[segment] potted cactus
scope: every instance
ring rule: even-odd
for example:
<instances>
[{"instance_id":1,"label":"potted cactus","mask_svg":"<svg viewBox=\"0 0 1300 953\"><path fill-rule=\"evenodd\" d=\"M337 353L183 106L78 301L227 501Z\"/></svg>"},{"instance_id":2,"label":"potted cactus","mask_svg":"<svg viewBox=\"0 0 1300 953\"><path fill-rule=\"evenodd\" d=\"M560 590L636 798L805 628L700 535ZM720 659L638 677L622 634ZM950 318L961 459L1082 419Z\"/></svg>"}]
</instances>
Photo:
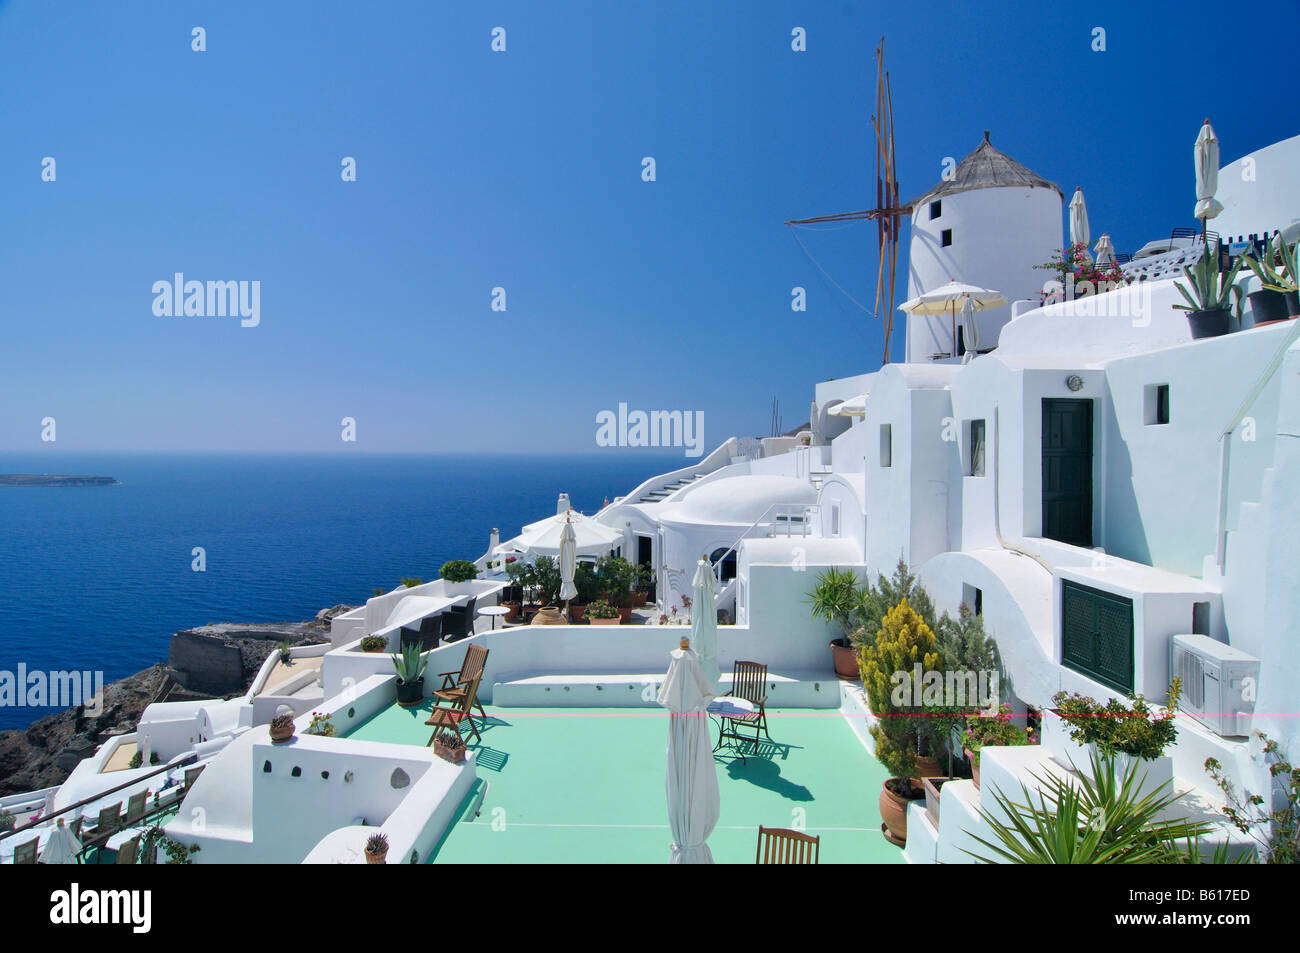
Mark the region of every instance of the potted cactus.
<instances>
[{"instance_id":1,"label":"potted cactus","mask_svg":"<svg viewBox=\"0 0 1300 953\"><path fill-rule=\"evenodd\" d=\"M464 741L453 732L444 731L437 732L433 740L435 754L451 763L460 763L465 760L466 748Z\"/></svg>"},{"instance_id":2,"label":"potted cactus","mask_svg":"<svg viewBox=\"0 0 1300 953\"><path fill-rule=\"evenodd\" d=\"M275 744L284 744L293 739L295 730L294 719L293 715L289 713L282 713L275 716L270 723L269 728L271 740Z\"/></svg>"},{"instance_id":3,"label":"potted cactus","mask_svg":"<svg viewBox=\"0 0 1300 953\"><path fill-rule=\"evenodd\" d=\"M382 833L376 833L369 836L365 849L365 856L367 864L385 864L389 846L387 836Z\"/></svg>"},{"instance_id":4,"label":"potted cactus","mask_svg":"<svg viewBox=\"0 0 1300 953\"><path fill-rule=\"evenodd\" d=\"M1273 237L1261 257L1243 256L1246 263L1260 280L1261 288L1247 296L1250 302L1255 326L1270 324L1300 315L1300 270L1297 263L1297 246L1287 244L1280 233Z\"/></svg>"},{"instance_id":5,"label":"potted cactus","mask_svg":"<svg viewBox=\"0 0 1300 953\"><path fill-rule=\"evenodd\" d=\"M419 644L404 645L400 654L393 654L392 659L397 675L396 691L398 704L405 707L419 706L423 701L423 673L427 664L428 656L421 657Z\"/></svg>"},{"instance_id":6,"label":"potted cactus","mask_svg":"<svg viewBox=\"0 0 1300 953\"><path fill-rule=\"evenodd\" d=\"M1187 282L1178 281L1175 286L1186 301L1187 305L1173 305L1176 309L1188 312L1188 321L1194 340L1228 334L1233 303L1240 322L1242 289L1235 283L1244 261L1239 257L1226 273L1220 270L1218 256L1207 251L1196 263L1183 269Z\"/></svg>"}]
</instances>

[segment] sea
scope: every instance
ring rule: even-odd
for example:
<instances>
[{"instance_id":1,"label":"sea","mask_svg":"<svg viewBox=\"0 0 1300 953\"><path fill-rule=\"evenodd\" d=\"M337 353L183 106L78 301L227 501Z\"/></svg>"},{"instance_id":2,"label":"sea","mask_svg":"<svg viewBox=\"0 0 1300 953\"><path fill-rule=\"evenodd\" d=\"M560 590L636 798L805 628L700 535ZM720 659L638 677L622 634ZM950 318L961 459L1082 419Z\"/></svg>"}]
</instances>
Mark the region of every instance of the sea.
<instances>
[{"instance_id":1,"label":"sea","mask_svg":"<svg viewBox=\"0 0 1300 953\"><path fill-rule=\"evenodd\" d=\"M115 477L120 485L95 487L0 487L0 671L101 671L105 683L166 660L171 635L178 630L215 622L284 622L310 619L323 607L364 602L376 588L392 589L406 576L432 580L448 558L476 559L486 551L491 528L499 527L503 541L517 534L523 524L555 514L558 494L568 492L574 508L590 515L608 498L626 494L648 477L684 466L684 457L656 451L612 449L599 455L450 455L67 453L0 453L0 473L72 473ZM0 705L0 729L20 728L55 709Z\"/></svg>"}]
</instances>

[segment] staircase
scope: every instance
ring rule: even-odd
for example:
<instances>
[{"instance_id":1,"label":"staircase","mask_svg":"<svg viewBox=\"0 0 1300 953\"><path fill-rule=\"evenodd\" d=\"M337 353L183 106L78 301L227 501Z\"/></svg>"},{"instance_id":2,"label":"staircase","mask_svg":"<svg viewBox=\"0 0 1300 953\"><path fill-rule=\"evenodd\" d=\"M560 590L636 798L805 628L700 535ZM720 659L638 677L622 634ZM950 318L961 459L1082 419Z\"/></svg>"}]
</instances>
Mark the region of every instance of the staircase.
<instances>
[{"instance_id":1,"label":"staircase","mask_svg":"<svg viewBox=\"0 0 1300 953\"><path fill-rule=\"evenodd\" d=\"M636 503L660 503L681 489L700 479L705 474L695 473L690 478L680 479L661 488L649 492L638 499Z\"/></svg>"}]
</instances>

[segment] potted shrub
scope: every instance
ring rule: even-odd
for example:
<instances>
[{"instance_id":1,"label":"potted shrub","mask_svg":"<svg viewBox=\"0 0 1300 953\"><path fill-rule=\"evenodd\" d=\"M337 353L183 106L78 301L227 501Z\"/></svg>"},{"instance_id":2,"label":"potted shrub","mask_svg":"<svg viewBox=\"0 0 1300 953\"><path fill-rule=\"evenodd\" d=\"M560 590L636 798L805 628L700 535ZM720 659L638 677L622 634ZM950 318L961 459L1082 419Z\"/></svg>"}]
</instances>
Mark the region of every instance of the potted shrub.
<instances>
[{"instance_id":1,"label":"potted shrub","mask_svg":"<svg viewBox=\"0 0 1300 953\"><path fill-rule=\"evenodd\" d=\"M531 567L514 556L506 557L505 571L510 583L503 593L501 605L508 610L504 618L507 621L517 621L522 614L524 592L530 584Z\"/></svg>"},{"instance_id":2,"label":"potted shrub","mask_svg":"<svg viewBox=\"0 0 1300 953\"><path fill-rule=\"evenodd\" d=\"M440 731L434 736L433 745L436 755L451 763L460 763L465 760L466 748L464 741L453 732Z\"/></svg>"},{"instance_id":3,"label":"potted shrub","mask_svg":"<svg viewBox=\"0 0 1300 953\"><path fill-rule=\"evenodd\" d=\"M601 599L593 602L587 606L587 617L591 625L620 625L622 620L618 609L605 600Z\"/></svg>"},{"instance_id":4,"label":"potted shrub","mask_svg":"<svg viewBox=\"0 0 1300 953\"><path fill-rule=\"evenodd\" d=\"M1260 280L1261 290L1248 294L1255 326L1270 324L1300 315L1300 269L1297 264L1297 245L1288 245L1278 233L1265 248L1264 254L1258 259L1248 255L1244 256L1245 262Z\"/></svg>"},{"instance_id":5,"label":"potted shrub","mask_svg":"<svg viewBox=\"0 0 1300 953\"><path fill-rule=\"evenodd\" d=\"M600 595L619 610L620 617L624 623L630 622L632 609L635 603L633 590L637 580L637 569L623 557L607 556L601 558L596 565L596 575L600 583Z\"/></svg>"},{"instance_id":6,"label":"potted shrub","mask_svg":"<svg viewBox=\"0 0 1300 953\"><path fill-rule=\"evenodd\" d=\"M1174 284L1188 305L1173 305L1176 309L1188 312L1188 320L1193 339L1198 339L1222 335L1229 331L1233 303L1240 322L1242 289L1235 283L1244 262L1240 256L1227 272L1221 272L1217 255L1207 252L1194 265L1183 268L1187 283L1180 281Z\"/></svg>"},{"instance_id":7,"label":"potted shrub","mask_svg":"<svg viewBox=\"0 0 1300 953\"><path fill-rule=\"evenodd\" d=\"M556 604L562 583L561 574L556 560L549 556L538 556L533 564L532 571L533 584L537 593L537 597L543 610L549 610L548 614L556 617L558 621L537 624L563 624L563 619Z\"/></svg>"},{"instance_id":8,"label":"potted shrub","mask_svg":"<svg viewBox=\"0 0 1300 953\"><path fill-rule=\"evenodd\" d=\"M292 660L291 648L288 640L282 640L279 645L277 650L280 664L290 665Z\"/></svg>"},{"instance_id":9,"label":"potted shrub","mask_svg":"<svg viewBox=\"0 0 1300 953\"><path fill-rule=\"evenodd\" d=\"M275 716L270 723L269 728L272 744L284 744L294 739L295 728L293 714L283 713Z\"/></svg>"},{"instance_id":10,"label":"potted shrub","mask_svg":"<svg viewBox=\"0 0 1300 953\"><path fill-rule=\"evenodd\" d=\"M364 637L360 641L360 647L364 652L373 653L386 651L388 642L386 637L375 635L369 635Z\"/></svg>"},{"instance_id":11,"label":"potted shrub","mask_svg":"<svg viewBox=\"0 0 1300 953\"><path fill-rule=\"evenodd\" d=\"M1138 763L1138 783L1142 792L1150 793L1173 781L1172 758L1163 753L1177 738L1174 715L1181 692L1181 680L1175 677L1168 688L1168 704L1159 712L1140 694L1132 697L1128 703L1112 697L1104 705L1089 697L1062 691L1053 696L1054 710L1068 729L1071 740L1084 747L1089 754L1100 753L1120 777Z\"/></svg>"},{"instance_id":12,"label":"potted shrub","mask_svg":"<svg viewBox=\"0 0 1300 953\"><path fill-rule=\"evenodd\" d=\"M305 733L309 735L327 737L333 737L335 734L335 727L332 721L332 715L313 712L311 721Z\"/></svg>"},{"instance_id":13,"label":"potted shrub","mask_svg":"<svg viewBox=\"0 0 1300 953\"><path fill-rule=\"evenodd\" d=\"M1025 729L1013 723L1011 706L1004 703L988 711L969 716L962 736L963 750L971 765L973 778L976 788L980 783L979 766L980 752L983 747L1019 746L1038 744L1038 738Z\"/></svg>"},{"instance_id":14,"label":"potted shrub","mask_svg":"<svg viewBox=\"0 0 1300 953\"><path fill-rule=\"evenodd\" d=\"M895 695L896 672L911 672L920 664L922 672L938 670L941 663L933 631L905 598L886 614L874 643L863 645L859 653L860 668L870 710L878 719L869 731L876 744L875 755L895 776L885 781L879 800L879 806L889 842L902 846L906 840L906 801L924 799L924 790L919 777L940 775L938 763L925 748L932 747L932 728L920 701Z\"/></svg>"},{"instance_id":15,"label":"potted shrub","mask_svg":"<svg viewBox=\"0 0 1300 953\"><path fill-rule=\"evenodd\" d=\"M389 846L387 836L381 832L369 835L364 852L367 864L385 864Z\"/></svg>"},{"instance_id":16,"label":"potted shrub","mask_svg":"<svg viewBox=\"0 0 1300 953\"><path fill-rule=\"evenodd\" d=\"M844 680L857 680L860 676L857 653L853 649L850 635L853 630L853 614L863 604L856 574L849 570L841 570L831 567L819 575L815 587L807 597L813 617L839 626L842 635L829 642L836 676Z\"/></svg>"},{"instance_id":17,"label":"potted shrub","mask_svg":"<svg viewBox=\"0 0 1300 953\"><path fill-rule=\"evenodd\" d=\"M417 577L402 577L400 581L403 587L408 588L414 588L424 584L423 578Z\"/></svg>"},{"instance_id":18,"label":"potted shrub","mask_svg":"<svg viewBox=\"0 0 1300 953\"><path fill-rule=\"evenodd\" d=\"M423 674L428 660L427 656L421 657L420 645L403 646L401 653L392 656L393 662L397 675L396 691L398 704L404 707L414 707L423 703Z\"/></svg>"},{"instance_id":19,"label":"potted shrub","mask_svg":"<svg viewBox=\"0 0 1300 953\"><path fill-rule=\"evenodd\" d=\"M635 565L634 607L643 607L648 603L650 594L653 589L655 581L655 570L649 562Z\"/></svg>"},{"instance_id":20,"label":"potted shrub","mask_svg":"<svg viewBox=\"0 0 1300 953\"><path fill-rule=\"evenodd\" d=\"M478 568L468 560L458 559L445 562L440 569L439 574L440 578L450 583L457 583L466 582L476 579L478 575Z\"/></svg>"}]
</instances>

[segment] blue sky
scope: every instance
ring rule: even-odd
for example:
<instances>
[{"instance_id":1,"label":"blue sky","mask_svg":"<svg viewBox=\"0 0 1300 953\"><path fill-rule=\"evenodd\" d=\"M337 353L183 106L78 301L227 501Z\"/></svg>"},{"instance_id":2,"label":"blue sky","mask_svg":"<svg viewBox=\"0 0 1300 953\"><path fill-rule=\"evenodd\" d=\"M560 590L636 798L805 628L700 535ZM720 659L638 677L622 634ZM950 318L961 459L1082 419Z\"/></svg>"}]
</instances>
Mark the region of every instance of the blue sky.
<instances>
[{"instance_id":1,"label":"blue sky","mask_svg":"<svg viewBox=\"0 0 1300 953\"><path fill-rule=\"evenodd\" d=\"M881 349L880 322L853 307L820 276L781 223L789 218L867 207L874 195L870 121L876 41L887 36L902 195L914 198L938 180L944 156L963 157L989 128L996 146L1068 190L1083 184L1093 226L1126 251L1194 221L1191 147L1202 117L1212 117L1227 160L1298 132L1291 88L1272 85L1294 53L1297 4L1284 0L1239 19L1218 4L1087 2L1031 11L1022 3L408 3L92 2L0 0L0 225L6 233L0 260L0 450L447 450L594 451L596 413L617 407L703 410L708 447L733 434L767 434L770 398L779 396L787 428L805 420L813 382L875 369ZM189 279L261 281L261 325L242 329L237 319L155 317L151 285L180 271ZM875 272L874 225L802 236L834 279L870 306ZM1198 5L1212 13L1211 51L1203 56ZM808 312L790 312L790 288L808 288ZM41 418L57 419L57 444L41 444ZM340 441L342 417L357 419L357 443ZM342 157L357 158L357 182L340 181ZM657 182L641 181L641 157L656 157ZM492 287L506 288L507 312L490 310ZM807 29L807 52L790 50L793 27ZM43 157L56 158L57 181L41 182ZM192 27L205 28L207 52L191 51ZM489 49L495 26L506 28L506 53ZM1091 51L1093 27L1106 29L1106 52Z\"/></svg>"}]
</instances>

